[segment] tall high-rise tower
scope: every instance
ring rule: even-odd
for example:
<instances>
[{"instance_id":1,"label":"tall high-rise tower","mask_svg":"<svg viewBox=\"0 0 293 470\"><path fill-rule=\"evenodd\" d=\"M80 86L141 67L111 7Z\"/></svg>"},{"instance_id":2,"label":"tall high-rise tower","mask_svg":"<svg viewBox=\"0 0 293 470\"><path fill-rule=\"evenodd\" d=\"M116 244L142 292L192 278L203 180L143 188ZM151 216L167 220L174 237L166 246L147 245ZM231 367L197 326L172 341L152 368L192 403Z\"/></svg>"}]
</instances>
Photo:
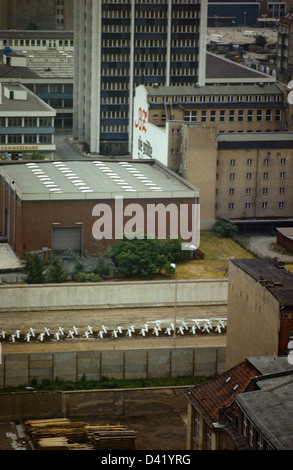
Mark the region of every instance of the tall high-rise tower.
<instances>
[{"instance_id":1,"label":"tall high-rise tower","mask_svg":"<svg viewBox=\"0 0 293 470\"><path fill-rule=\"evenodd\" d=\"M205 81L205 60L207 13L207 0L75 0L74 7L75 60L74 89L74 136L81 142L87 143L91 152L99 153L103 151L103 144L124 144L126 149L131 150L132 132L132 107L135 87L144 83L166 85L203 85Z\"/></svg>"}]
</instances>

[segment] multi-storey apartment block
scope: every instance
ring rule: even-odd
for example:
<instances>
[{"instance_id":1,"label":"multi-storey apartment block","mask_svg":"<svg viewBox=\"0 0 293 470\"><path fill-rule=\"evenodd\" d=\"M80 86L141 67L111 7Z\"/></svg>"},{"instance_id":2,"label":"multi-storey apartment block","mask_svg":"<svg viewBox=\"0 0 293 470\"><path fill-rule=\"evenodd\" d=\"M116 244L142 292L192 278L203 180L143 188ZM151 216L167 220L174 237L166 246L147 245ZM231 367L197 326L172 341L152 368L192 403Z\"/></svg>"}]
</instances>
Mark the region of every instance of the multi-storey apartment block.
<instances>
[{"instance_id":1,"label":"multi-storey apartment block","mask_svg":"<svg viewBox=\"0 0 293 470\"><path fill-rule=\"evenodd\" d=\"M118 2L112 0L96 1L75 0L75 48L74 135L79 140L88 144L91 152L100 152L101 143L122 143L129 151L132 138L132 109L135 86L145 83L158 83L162 85L185 85L204 84L205 70L205 41L207 18L207 0L122 0Z\"/></svg>"}]
</instances>

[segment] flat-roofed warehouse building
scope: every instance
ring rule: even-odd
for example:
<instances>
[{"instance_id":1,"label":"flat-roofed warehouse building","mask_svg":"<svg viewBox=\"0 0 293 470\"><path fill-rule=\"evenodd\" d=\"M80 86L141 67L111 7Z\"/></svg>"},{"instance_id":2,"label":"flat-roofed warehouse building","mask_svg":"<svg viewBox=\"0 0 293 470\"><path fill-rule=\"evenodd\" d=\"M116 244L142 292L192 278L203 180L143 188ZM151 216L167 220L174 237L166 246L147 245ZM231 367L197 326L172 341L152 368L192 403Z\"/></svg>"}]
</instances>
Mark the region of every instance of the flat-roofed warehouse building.
<instances>
[{"instance_id":1,"label":"flat-roofed warehouse building","mask_svg":"<svg viewBox=\"0 0 293 470\"><path fill-rule=\"evenodd\" d=\"M184 230L189 228L192 233L193 221L192 215L198 201L198 190L190 184L154 160L146 162L94 161L85 161L12 163L3 163L0 167L0 192L1 196L0 217L0 229L17 255L21 257L27 252L35 250L50 249L60 254L70 250L80 254L96 251L96 244L100 234L101 243L112 244L125 233L132 230L165 238L174 233L182 234L183 216L185 223ZM161 203L163 220L157 219L150 233L147 218L151 209ZM168 217L168 207L178 222L178 227L172 225L174 219ZM104 213L104 226L99 226L99 232L96 224L100 224ZM190 241L184 235L181 240ZM162 228L165 233L159 232Z\"/></svg>"}]
</instances>

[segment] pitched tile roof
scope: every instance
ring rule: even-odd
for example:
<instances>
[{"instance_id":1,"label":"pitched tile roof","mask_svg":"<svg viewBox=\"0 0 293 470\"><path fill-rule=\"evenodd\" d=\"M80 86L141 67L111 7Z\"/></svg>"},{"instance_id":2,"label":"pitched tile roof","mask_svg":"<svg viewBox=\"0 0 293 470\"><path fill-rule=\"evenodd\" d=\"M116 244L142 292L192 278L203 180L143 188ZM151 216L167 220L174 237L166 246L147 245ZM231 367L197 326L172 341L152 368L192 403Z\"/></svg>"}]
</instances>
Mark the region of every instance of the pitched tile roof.
<instances>
[{"instance_id":1,"label":"pitched tile roof","mask_svg":"<svg viewBox=\"0 0 293 470\"><path fill-rule=\"evenodd\" d=\"M219 415L220 409L229 405L233 402L233 395L243 392L251 379L259 374L259 371L251 364L247 361L244 361L236 366L217 377L207 382L185 390L184 393L187 397L210 424L218 422L220 417Z\"/></svg>"}]
</instances>

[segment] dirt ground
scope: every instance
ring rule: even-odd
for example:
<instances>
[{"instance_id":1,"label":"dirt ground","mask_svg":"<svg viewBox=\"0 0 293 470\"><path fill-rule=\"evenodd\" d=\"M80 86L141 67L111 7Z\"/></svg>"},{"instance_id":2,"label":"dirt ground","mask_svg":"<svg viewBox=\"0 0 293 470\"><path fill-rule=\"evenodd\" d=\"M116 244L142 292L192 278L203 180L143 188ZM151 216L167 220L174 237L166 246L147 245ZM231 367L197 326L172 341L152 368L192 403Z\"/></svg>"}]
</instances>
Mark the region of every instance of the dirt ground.
<instances>
[{"instance_id":1,"label":"dirt ground","mask_svg":"<svg viewBox=\"0 0 293 470\"><path fill-rule=\"evenodd\" d=\"M137 433L135 443L135 450L149 451L156 450L179 450L184 451L186 448L186 416L175 413L165 415L165 414L131 417L121 417L118 422L110 423L103 420L99 421L98 418L84 417L78 420L91 425L118 424L126 425L129 430L135 430ZM32 450L24 431L24 426L17 423L9 422L0 422L0 451L17 450Z\"/></svg>"},{"instance_id":2,"label":"dirt ground","mask_svg":"<svg viewBox=\"0 0 293 470\"><path fill-rule=\"evenodd\" d=\"M0 325L0 331L6 331L5 338L1 338L3 354L58 351L75 350L136 348L147 347L161 347L168 346L173 339L173 335L168 336L164 331L173 322L179 327L184 320L190 329L194 323L192 319L223 318L227 317L227 305L216 305L204 306L186 306L177 308L176 319L174 317L174 308L170 307L161 308L103 309L60 311L20 312L1 312ZM190 334L184 332L184 336L177 333L176 340L181 346L191 344L196 347L197 342L210 344L211 340L215 344L222 344L223 335ZM162 330L158 336L152 333L157 321L161 322ZM60 326L64 329L65 335L57 341L54 336ZM93 328L95 334L87 339L84 336L89 324ZM118 338L113 338L113 332L119 324L123 329L123 335L118 334ZM35 330L35 336L30 338L29 342L25 341L24 337L29 332L31 327ZM101 329L104 324L109 330L102 339L97 334ZM144 337L139 333L145 324L149 324L149 333ZM41 342L38 338L41 332L44 332L45 327L50 330L50 338L46 334ZM15 334L16 330L20 330L20 341L15 337L15 342L11 342L11 335ZM78 334L68 338L68 332L72 330L75 326L78 330ZM127 330L130 326L134 326L135 332L131 337L127 334Z\"/></svg>"}]
</instances>

